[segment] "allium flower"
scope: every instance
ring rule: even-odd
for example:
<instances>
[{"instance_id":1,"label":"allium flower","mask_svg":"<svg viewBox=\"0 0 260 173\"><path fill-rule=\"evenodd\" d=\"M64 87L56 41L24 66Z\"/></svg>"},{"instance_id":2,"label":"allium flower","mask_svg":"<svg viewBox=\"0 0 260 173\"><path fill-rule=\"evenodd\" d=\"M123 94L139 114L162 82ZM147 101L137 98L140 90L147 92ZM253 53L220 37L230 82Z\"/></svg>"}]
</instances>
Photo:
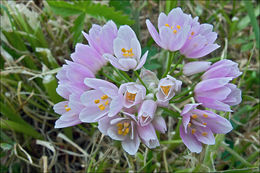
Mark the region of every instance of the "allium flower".
<instances>
[{"instance_id":1,"label":"allium flower","mask_svg":"<svg viewBox=\"0 0 260 173\"><path fill-rule=\"evenodd\" d=\"M137 70L141 68L144 64L146 60L148 52L148 51L143 55L141 59L140 60L141 54L141 47L139 42L134 32L129 26L125 25L119 28L118 35L114 41L113 44L114 53L116 57L115 57L111 54L104 54L103 57L110 61L111 64L115 67L119 69L124 71L133 70Z\"/></svg>"},{"instance_id":2,"label":"allium flower","mask_svg":"<svg viewBox=\"0 0 260 173\"><path fill-rule=\"evenodd\" d=\"M62 69L58 72L57 76L56 76L59 81L59 85L57 89L56 90L59 95L66 99L68 99L70 94L75 93L79 93L77 94L84 92L84 91L89 89L84 83L84 79L87 77L94 77L94 74L87 68L80 64L69 61L66 61L67 65L63 65Z\"/></svg>"},{"instance_id":3,"label":"allium flower","mask_svg":"<svg viewBox=\"0 0 260 173\"><path fill-rule=\"evenodd\" d=\"M239 71L238 64L230 60L221 60L210 66L210 67L202 76L202 80L214 78L227 77L232 77L232 79L233 79L241 75L243 73Z\"/></svg>"},{"instance_id":4,"label":"allium flower","mask_svg":"<svg viewBox=\"0 0 260 173\"><path fill-rule=\"evenodd\" d=\"M81 123L81 121L79 119L79 115L80 111L85 107L81 104L80 99L80 95L75 94L71 94L69 97L69 101L63 101L56 104L55 104L53 108L55 112L61 115L62 115L55 123L55 128L62 128L71 126L76 125Z\"/></svg>"},{"instance_id":5,"label":"allium flower","mask_svg":"<svg viewBox=\"0 0 260 173\"><path fill-rule=\"evenodd\" d=\"M137 122L135 116L127 113L123 113L124 117L117 115L113 117L110 117L106 116L99 120L98 123L99 123L98 127L101 132L105 135L109 135L112 139L121 141L122 146L125 151L131 155L135 155L135 154L138 150L140 143L140 139L137 132L136 125L137 127Z\"/></svg>"},{"instance_id":6,"label":"allium flower","mask_svg":"<svg viewBox=\"0 0 260 173\"><path fill-rule=\"evenodd\" d=\"M144 86L139 84L137 84L133 82L129 82L129 83L122 84L119 89L119 93L124 95L124 99L123 103L124 107L129 108L133 106L141 103L144 99L146 94L146 90Z\"/></svg>"},{"instance_id":7,"label":"allium flower","mask_svg":"<svg viewBox=\"0 0 260 173\"><path fill-rule=\"evenodd\" d=\"M189 32L191 28L192 19L189 15L185 14L179 7L171 10L167 17L164 13L160 13L158 20L158 26L159 34L157 31L150 21L147 18L146 23L147 27L152 37L157 44L158 45L163 48L172 51L180 50L185 43L188 38Z\"/></svg>"},{"instance_id":8,"label":"allium flower","mask_svg":"<svg viewBox=\"0 0 260 173\"><path fill-rule=\"evenodd\" d=\"M231 112L230 106L236 105L240 103L241 101L241 90L236 87L236 85L227 83L233 79L230 77L226 77L224 78L216 78L204 80L198 83L195 88L194 90L195 98L196 101L202 103L203 106L217 110L226 111Z\"/></svg>"},{"instance_id":9,"label":"allium flower","mask_svg":"<svg viewBox=\"0 0 260 173\"><path fill-rule=\"evenodd\" d=\"M183 70L183 74L187 76L194 75L192 74L200 73L205 71L210 67L211 63L212 62L200 61L193 61L195 62L190 62L184 65Z\"/></svg>"},{"instance_id":10,"label":"allium flower","mask_svg":"<svg viewBox=\"0 0 260 173\"><path fill-rule=\"evenodd\" d=\"M180 92L182 83L181 81L177 80L169 75L167 75L167 77L160 80L158 86L158 91L156 95L158 103L159 104L163 106L167 106L169 102L169 100L176 94L174 93Z\"/></svg>"},{"instance_id":11,"label":"allium flower","mask_svg":"<svg viewBox=\"0 0 260 173\"><path fill-rule=\"evenodd\" d=\"M215 144L215 139L213 133L221 134L225 134L229 132L233 129L231 123L226 119L210 111L196 109L196 107L201 104L186 104L181 114L182 118L183 117L182 121L182 125L180 127L180 135L184 143L189 149L191 152L195 152L197 153L201 152L202 148L202 143L206 144L211 145Z\"/></svg>"},{"instance_id":12,"label":"allium flower","mask_svg":"<svg viewBox=\"0 0 260 173\"><path fill-rule=\"evenodd\" d=\"M86 78L85 80L85 84L92 89L83 93L81 97L81 101L82 103L85 107L80 113L79 117L82 122L88 122L86 123L96 122L101 118L107 115L111 117L117 114L122 108L123 97L122 95L118 93L118 88L113 84L104 80L93 78Z\"/></svg>"},{"instance_id":13,"label":"allium flower","mask_svg":"<svg viewBox=\"0 0 260 173\"><path fill-rule=\"evenodd\" d=\"M140 137L145 145L150 148L154 148L160 145L156 134L155 129L152 123L151 123L154 118L154 116L157 106L156 102L152 100L145 100L142 104L138 113L138 125L137 127L138 133ZM164 128L163 126L162 129Z\"/></svg>"}]
</instances>

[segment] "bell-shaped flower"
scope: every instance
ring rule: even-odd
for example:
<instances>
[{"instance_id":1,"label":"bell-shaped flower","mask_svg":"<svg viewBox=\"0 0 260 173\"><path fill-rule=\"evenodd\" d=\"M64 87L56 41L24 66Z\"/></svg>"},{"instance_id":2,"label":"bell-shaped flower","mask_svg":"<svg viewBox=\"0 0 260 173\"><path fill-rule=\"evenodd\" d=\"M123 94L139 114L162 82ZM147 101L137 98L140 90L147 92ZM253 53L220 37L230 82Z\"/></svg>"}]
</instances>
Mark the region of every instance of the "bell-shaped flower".
<instances>
[{"instance_id":1,"label":"bell-shaped flower","mask_svg":"<svg viewBox=\"0 0 260 173\"><path fill-rule=\"evenodd\" d=\"M67 64L63 66L56 76L59 81L59 84L56 90L58 94L66 99L69 99L69 95L73 93L75 93L79 94L89 89L84 83L84 79L87 77L94 77L94 74L87 68L80 64L74 62L68 61L66 61Z\"/></svg>"},{"instance_id":2,"label":"bell-shaped flower","mask_svg":"<svg viewBox=\"0 0 260 173\"><path fill-rule=\"evenodd\" d=\"M56 104L55 104L53 108L55 112L61 115L62 115L55 123L55 128L62 128L76 125L82 123L79 118L79 114L80 112L84 107L80 101L80 95L76 94L71 94L68 101L63 101Z\"/></svg>"},{"instance_id":3,"label":"bell-shaped flower","mask_svg":"<svg viewBox=\"0 0 260 173\"><path fill-rule=\"evenodd\" d=\"M196 85L194 90L195 100L200 103L202 103L203 106L217 110L224 111L233 112L230 108L230 106L236 105L240 103L242 99L241 98L241 90L236 87L237 86L228 82L232 80L232 78L230 77L227 77L223 78L216 78L204 80L200 82Z\"/></svg>"},{"instance_id":4,"label":"bell-shaped flower","mask_svg":"<svg viewBox=\"0 0 260 173\"><path fill-rule=\"evenodd\" d=\"M154 148L160 145L156 133L155 129L152 123L153 118L154 119L156 108L157 110L157 105L155 101L151 100L145 100L142 104L138 112L138 124L137 129L140 137L145 145L150 148Z\"/></svg>"},{"instance_id":5,"label":"bell-shaped flower","mask_svg":"<svg viewBox=\"0 0 260 173\"><path fill-rule=\"evenodd\" d=\"M123 98L122 94L118 94L118 88L113 84L104 80L93 78L86 78L85 80L85 84L92 89L83 93L81 97L81 101L82 103L85 107L80 113L79 117L82 122L88 122L86 123L96 122L101 118L107 115L111 117L117 114L123 107Z\"/></svg>"},{"instance_id":6,"label":"bell-shaped flower","mask_svg":"<svg viewBox=\"0 0 260 173\"><path fill-rule=\"evenodd\" d=\"M121 85L119 89L119 93L124 95L124 98L123 103L124 107L129 108L133 106L141 103L144 99L146 95L146 90L144 86L139 84L137 84L133 82L128 82L130 83L125 83Z\"/></svg>"},{"instance_id":7,"label":"bell-shaped flower","mask_svg":"<svg viewBox=\"0 0 260 173\"><path fill-rule=\"evenodd\" d=\"M211 63L212 62L202 61L193 61L195 62L190 62L184 65L183 70L183 74L187 76L190 76L194 74L200 73L205 71L210 67Z\"/></svg>"},{"instance_id":8,"label":"bell-shaped flower","mask_svg":"<svg viewBox=\"0 0 260 173\"><path fill-rule=\"evenodd\" d=\"M231 77L233 79L241 75L243 73L239 71L238 64L230 60L224 59L226 60L221 60L217 62L210 66L210 67L202 76L202 78L203 80L215 78L227 77Z\"/></svg>"},{"instance_id":9,"label":"bell-shaped flower","mask_svg":"<svg viewBox=\"0 0 260 173\"><path fill-rule=\"evenodd\" d=\"M117 116L111 117L106 116L99 120L98 123L98 127L101 132L105 135L107 135L113 139L116 140L121 141L121 144L123 148L127 153L131 155L135 155L138 150L140 143L140 139L138 135L136 127L137 127L137 122L135 116L131 114L122 112L123 116L115 115Z\"/></svg>"},{"instance_id":10,"label":"bell-shaped flower","mask_svg":"<svg viewBox=\"0 0 260 173\"><path fill-rule=\"evenodd\" d=\"M182 48L189 36L190 31L191 27L191 23L193 22L191 16L186 14L178 7L171 10L168 16L164 13L160 13L158 20L158 26L159 34L151 22L147 18L146 23L147 27L152 37L157 44L158 45L163 48L167 50L174 51L180 50Z\"/></svg>"},{"instance_id":11,"label":"bell-shaped flower","mask_svg":"<svg viewBox=\"0 0 260 173\"><path fill-rule=\"evenodd\" d=\"M141 55L141 47L139 42L134 32L129 26L125 25L119 28L118 34L113 43L113 47L114 53L116 57L115 57L111 54L104 54L103 57L110 61L111 64L115 67L121 70L126 71L133 70L137 70L141 68L144 64L146 60L148 54L148 50L140 59Z\"/></svg>"},{"instance_id":12,"label":"bell-shaped flower","mask_svg":"<svg viewBox=\"0 0 260 173\"><path fill-rule=\"evenodd\" d=\"M176 93L180 92L181 88L182 82L174 78L169 75L167 75L167 77L160 80L158 86L158 92L156 93L157 101L160 106L167 106L169 102L169 101L175 94Z\"/></svg>"},{"instance_id":13,"label":"bell-shaped flower","mask_svg":"<svg viewBox=\"0 0 260 173\"><path fill-rule=\"evenodd\" d=\"M214 133L221 134L225 134L229 132L233 129L231 123L226 119L210 111L197 109L196 107L201 104L187 104L181 113L182 119L182 123L180 126L180 135L182 139L184 144L188 147L188 149L192 152L200 153L202 150L202 143L210 145L214 145L215 143Z\"/></svg>"},{"instance_id":14,"label":"bell-shaped flower","mask_svg":"<svg viewBox=\"0 0 260 173\"><path fill-rule=\"evenodd\" d=\"M213 51L220 47L219 45L214 43L217 38L217 33L212 31L213 29L213 25L209 24L201 24L198 22L193 22L191 29L190 29L188 38L183 46L180 50L180 53L184 55L188 58L199 58L207 55Z\"/></svg>"}]
</instances>

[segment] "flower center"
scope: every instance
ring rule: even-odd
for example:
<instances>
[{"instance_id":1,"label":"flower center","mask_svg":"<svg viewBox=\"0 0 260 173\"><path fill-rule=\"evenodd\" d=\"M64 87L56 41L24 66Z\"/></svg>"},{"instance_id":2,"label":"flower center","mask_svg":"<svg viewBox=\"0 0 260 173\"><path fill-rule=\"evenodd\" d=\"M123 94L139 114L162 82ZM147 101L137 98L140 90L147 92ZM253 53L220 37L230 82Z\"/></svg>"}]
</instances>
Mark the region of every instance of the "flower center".
<instances>
[{"instance_id":1,"label":"flower center","mask_svg":"<svg viewBox=\"0 0 260 173\"><path fill-rule=\"evenodd\" d=\"M169 92L169 91L171 87L170 85L166 86L160 86L163 92L167 97Z\"/></svg>"},{"instance_id":2,"label":"flower center","mask_svg":"<svg viewBox=\"0 0 260 173\"><path fill-rule=\"evenodd\" d=\"M131 93L127 91L126 94L126 99L129 101L135 101L136 93Z\"/></svg>"},{"instance_id":3,"label":"flower center","mask_svg":"<svg viewBox=\"0 0 260 173\"><path fill-rule=\"evenodd\" d=\"M123 123L118 123L117 125L118 129L118 133L119 135L123 135L124 136L128 134L130 130L129 128L130 124L129 122L125 122Z\"/></svg>"},{"instance_id":4,"label":"flower center","mask_svg":"<svg viewBox=\"0 0 260 173\"><path fill-rule=\"evenodd\" d=\"M68 105L63 106L65 107L66 112L70 111L72 109L68 107Z\"/></svg>"},{"instance_id":5,"label":"flower center","mask_svg":"<svg viewBox=\"0 0 260 173\"><path fill-rule=\"evenodd\" d=\"M180 31L181 27L180 25L176 25L176 29L174 29L174 26L172 26L170 27L169 24L165 24L166 27L169 27L172 29L174 34L176 34L178 31L179 29Z\"/></svg>"},{"instance_id":6,"label":"flower center","mask_svg":"<svg viewBox=\"0 0 260 173\"><path fill-rule=\"evenodd\" d=\"M121 49L122 52L124 57L128 58L129 57L133 57L134 55L132 51L134 50L132 48L128 50L127 50L124 48Z\"/></svg>"},{"instance_id":7,"label":"flower center","mask_svg":"<svg viewBox=\"0 0 260 173\"><path fill-rule=\"evenodd\" d=\"M188 127L191 128L191 133L194 134L198 131L196 128L196 126L199 126L206 127L207 123L203 122L200 118L199 120L199 116L197 114L193 114L192 116L191 114L191 118L189 124L188 122ZM206 136L209 134L206 132L201 132L201 135ZM207 118L208 116L207 114L203 114L203 117Z\"/></svg>"},{"instance_id":8,"label":"flower center","mask_svg":"<svg viewBox=\"0 0 260 173\"><path fill-rule=\"evenodd\" d=\"M100 97L102 98L94 100L94 103L98 105L98 107L101 111L105 110L108 106L109 105L109 101L110 101L108 96L107 95L103 95L103 96Z\"/></svg>"}]
</instances>

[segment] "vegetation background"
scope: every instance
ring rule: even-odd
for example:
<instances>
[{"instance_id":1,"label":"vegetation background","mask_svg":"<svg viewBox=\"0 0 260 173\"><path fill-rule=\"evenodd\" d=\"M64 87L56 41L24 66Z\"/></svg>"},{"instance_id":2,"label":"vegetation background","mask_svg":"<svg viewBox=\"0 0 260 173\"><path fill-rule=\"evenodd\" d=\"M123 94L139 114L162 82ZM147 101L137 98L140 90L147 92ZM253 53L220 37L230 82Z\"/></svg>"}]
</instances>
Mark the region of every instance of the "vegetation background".
<instances>
[{"instance_id":1,"label":"vegetation background","mask_svg":"<svg viewBox=\"0 0 260 173\"><path fill-rule=\"evenodd\" d=\"M32 1L1 1L0 8L1 20L1 55L0 59L1 113L0 119L1 131L0 141L1 153L1 165L0 172L132 172L207 172L211 171L230 172L259 172L259 126L259 18L260 8L259 1L214 0L200 1L169 1L157 0L135 1L131 0L89 1L49 1L36 0ZM54 129L54 124L59 115L55 114L51 106L63 99L56 94L57 81L55 75L66 59L70 59L70 55L74 50L75 44L79 42L87 43L82 37L81 30L88 31L93 23L102 24L111 19L118 25L127 24L133 28L142 44L143 51L150 50L149 56L145 67L161 74L164 68L165 59L159 48L151 38L145 24L145 19L149 18L155 25L160 12L168 13L171 9L178 6L186 13L190 13L193 17L198 16L201 23L209 23L214 25L214 29L218 34L217 42L222 47L203 59L214 62L220 59L227 58L239 63L239 67L243 74L235 82L243 91L243 103L233 108L234 112L223 116L230 117L234 130L226 135L216 135L216 146L204 146L203 152L199 154L190 153L182 143L178 134L179 110L190 100L180 100L174 104L174 110L161 110L167 122L168 129L167 133L160 136L161 146L151 150L142 145L135 156L129 156L122 150L120 143L102 135L97 129L97 124L83 124L63 129ZM109 80L110 66L98 73L96 76ZM184 77L180 76L184 83L184 88L192 84L190 80ZM117 79L116 74L110 75Z\"/></svg>"}]
</instances>

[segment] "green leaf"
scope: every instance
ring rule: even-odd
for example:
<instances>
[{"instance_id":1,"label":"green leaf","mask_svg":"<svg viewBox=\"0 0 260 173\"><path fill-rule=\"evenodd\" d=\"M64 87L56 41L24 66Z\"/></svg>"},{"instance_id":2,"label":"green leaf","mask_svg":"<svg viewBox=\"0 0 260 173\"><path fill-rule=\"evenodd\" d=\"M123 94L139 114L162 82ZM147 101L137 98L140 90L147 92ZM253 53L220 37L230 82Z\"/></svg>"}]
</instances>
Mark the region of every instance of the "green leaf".
<instances>
[{"instance_id":1,"label":"green leaf","mask_svg":"<svg viewBox=\"0 0 260 173\"><path fill-rule=\"evenodd\" d=\"M39 133L33 128L32 127L23 125L24 124L17 123L13 121L2 119L0 121L1 128L6 129L13 130L24 134L32 137L38 139L43 139L42 135Z\"/></svg>"},{"instance_id":2,"label":"green leaf","mask_svg":"<svg viewBox=\"0 0 260 173\"><path fill-rule=\"evenodd\" d=\"M82 36L81 31L83 30L84 26L85 17L85 13L82 13L82 14L78 16L76 20L74 21L74 25L72 29L73 35L73 46L77 45L75 44L81 42L82 42Z\"/></svg>"},{"instance_id":3,"label":"green leaf","mask_svg":"<svg viewBox=\"0 0 260 173\"><path fill-rule=\"evenodd\" d=\"M65 17L78 14L82 13L84 11L83 8L72 3L63 1L54 1L48 0L47 2L50 7L53 11L55 13L64 17Z\"/></svg>"},{"instance_id":4,"label":"green leaf","mask_svg":"<svg viewBox=\"0 0 260 173\"><path fill-rule=\"evenodd\" d=\"M62 99L58 94L57 95L56 89L58 85L56 78L55 78L51 75L46 75L43 79L43 84L47 93L50 98L52 102L57 103L63 100Z\"/></svg>"}]
</instances>

